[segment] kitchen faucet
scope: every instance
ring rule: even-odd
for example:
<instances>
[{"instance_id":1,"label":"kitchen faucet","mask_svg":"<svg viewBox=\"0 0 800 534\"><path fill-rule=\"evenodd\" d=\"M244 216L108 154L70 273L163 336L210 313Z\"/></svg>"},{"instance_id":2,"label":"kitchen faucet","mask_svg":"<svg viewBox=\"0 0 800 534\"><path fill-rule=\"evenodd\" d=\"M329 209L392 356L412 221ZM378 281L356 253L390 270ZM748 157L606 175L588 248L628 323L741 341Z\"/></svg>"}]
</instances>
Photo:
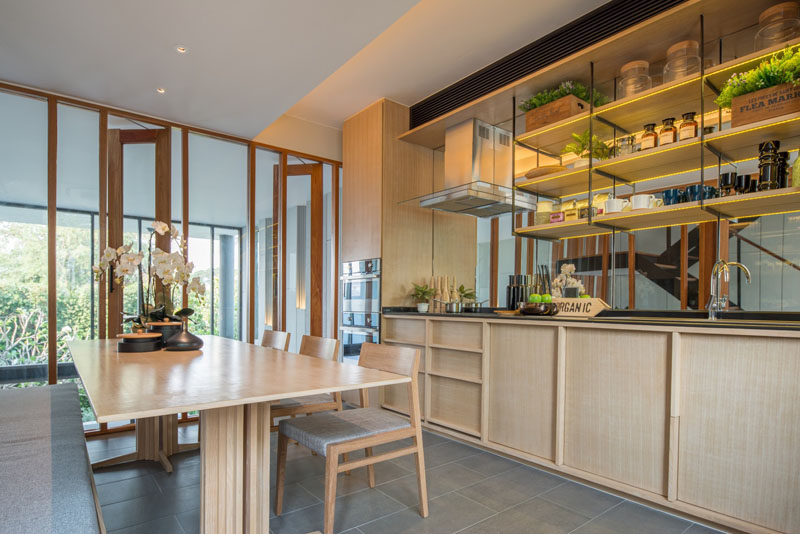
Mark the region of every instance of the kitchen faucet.
<instances>
[{"instance_id":1,"label":"kitchen faucet","mask_svg":"<svg viewBox=\"0 0 800 534\"><path fill-rule=\"evenodd\" d=\"M729 283L729 267L734 266L739 268L744 272L747 283L751 283L751 274L748 268L743 264L739 262L730 262L720 259L715 262L711 274L710 295L707 307L709 313L708 320L716 320L720 311L727 305L728 295L721 295L721 279L724 275L724 281Z\"/></svg>"}]
</instances>

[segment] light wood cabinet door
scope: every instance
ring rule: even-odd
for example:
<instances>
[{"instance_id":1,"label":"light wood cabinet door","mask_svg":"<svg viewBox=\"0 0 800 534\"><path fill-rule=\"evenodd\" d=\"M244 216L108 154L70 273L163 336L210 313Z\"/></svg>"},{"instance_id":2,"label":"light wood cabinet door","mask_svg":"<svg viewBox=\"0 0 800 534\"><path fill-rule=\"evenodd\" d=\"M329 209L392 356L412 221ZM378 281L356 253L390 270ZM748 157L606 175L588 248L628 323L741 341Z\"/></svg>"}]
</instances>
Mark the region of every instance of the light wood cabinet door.
<instances>
[{"instance_id":1,"label":"light wood cabinet door","mask_svg":"<svg viewBox=\"0 0 800 534\"><path fill-rule=\"evenodd\" d=\"M550 460L554 460L554 438L557 344L557 328L520 325L493 324L490 331L490 353L488 395L488 441L509 447Z\"/></svg>"},{"instance_id":2,"label":"light wood cabinet door","mask_svg":"<svg viewBox=\"0 0 800 534\"><path fill-rule=\"evenodd\" d=\"M645 332L568 328L566 340L566 378L564 464L662 495L666 493L666 457L670 334L665 332Z\"/></svg>"},{"instance_id":3,"label":"light wood cabinet door","mask_svg":"<svg viewBox=\"0 0 800 534\"><path fill-rule=\"evenodd\" d=\"M688 335L681 334L681 395L678 500L720 512L783 532L800 532L800 340L787 338Z\"/></svg>"}]
</instances>

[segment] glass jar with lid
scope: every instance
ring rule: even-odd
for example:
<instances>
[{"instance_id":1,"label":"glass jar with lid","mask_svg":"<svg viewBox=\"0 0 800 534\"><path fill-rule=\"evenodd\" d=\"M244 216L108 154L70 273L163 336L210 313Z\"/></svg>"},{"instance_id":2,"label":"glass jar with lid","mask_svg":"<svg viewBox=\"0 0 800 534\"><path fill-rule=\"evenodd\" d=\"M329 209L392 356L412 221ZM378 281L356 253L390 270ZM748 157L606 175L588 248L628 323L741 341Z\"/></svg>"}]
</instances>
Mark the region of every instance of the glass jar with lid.
<instances>
[{"instance_id":1,"label":"glass jar with lid","mask_svg":"<svg viewBox=\"0 0 800 534\"><path fill-rule=\"evenodd\" d=\"M663 77L664 83L668 83L690 75L698 74L700 71L701 61L699 51L699 42L691 39L673 44L667 51L667 57L663 72Z\"/></svg>"},{"instance_id":2,"label":"glass jar with lid","mask_svg":"<svg viewBox=\"0 0 800 534\"><path fill-rule=\"evenodd\" d=\"M800 3L796 2L784 2L769 8L762 12L759 18L759 29L755 38L755 49L756 51L771 47L791 40L800 36Z\"/></svg>"},{"instance_id":3,"label":"glass jar with lid","mask_svg":"<svg viewBox=\"0 0 800 534\"><path fill-rule=\"evenodd\" d=\"M695 118L696 112L687 112L682 115L683 120L680 125L679 132L679 140L683 140L697 137L698 133L698 124Z\"/></svg>"},{"instance_id":4,"label":"glass jar with lid","mask_svg":"<svg viewBox=\"0 0 800 534\"><path fill-rule=\"evenodd\" d=\"M674 124L675 118L672 117L663 119L662 123L662 127L659 134L658 141L659 146L665 145L673 143L677 141L677 129Z\"/></svg>"},{"instance_id":5,"label":"glass jar with lid","mask_svg":"<svg viewBox=\"0 0 800 534\"><path fill-rule=\"evenodd\" d=\"M656 123L650 123L645 125L644 126L644 131L641 138L640 146L640 150L650 149L656 147L658 143L658 135L655 131Z\"/></svg>"},{"instance_id":6,"label":"glass jar with lid","mask_svg":"<svg viewBox=\"0 0 800 534\"><path fill-rule=\"evenodd\" d=\"M642 60L637 60L624 64L620 70L620 78L618 82L618 98L622 98L646 91L652 87L652 80L649 74L649 62Z\"/></svg>"}]
</instances>

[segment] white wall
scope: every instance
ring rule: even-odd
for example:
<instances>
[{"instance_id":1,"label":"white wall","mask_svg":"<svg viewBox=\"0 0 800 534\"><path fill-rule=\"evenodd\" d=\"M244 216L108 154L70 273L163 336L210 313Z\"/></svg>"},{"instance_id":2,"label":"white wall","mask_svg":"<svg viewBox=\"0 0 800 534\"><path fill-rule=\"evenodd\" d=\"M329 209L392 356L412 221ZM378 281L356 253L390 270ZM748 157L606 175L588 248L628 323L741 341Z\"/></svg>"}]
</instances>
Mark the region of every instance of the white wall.
<instances>
[{"instance_id":1,"label":"white wall","mask_svg":"<svg viewBox=\"0 0 800 534\"><path fill-rule=\"evenodd\" d=\"M255 137L255 141L283 148L338 161L342 161L342 134L341 130L284 114Z\"/></svg>"}]
</instances>

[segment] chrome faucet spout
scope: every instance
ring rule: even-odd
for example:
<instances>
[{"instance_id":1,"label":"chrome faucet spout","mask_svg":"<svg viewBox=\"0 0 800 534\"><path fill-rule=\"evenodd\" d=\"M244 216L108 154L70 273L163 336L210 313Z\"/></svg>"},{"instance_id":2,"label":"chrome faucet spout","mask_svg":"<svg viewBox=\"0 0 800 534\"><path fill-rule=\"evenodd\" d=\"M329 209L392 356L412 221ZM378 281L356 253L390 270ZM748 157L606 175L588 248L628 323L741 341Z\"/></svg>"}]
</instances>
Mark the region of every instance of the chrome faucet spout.
<instances>
[{"instance_id":1,"label":"chrome faucet spout","mask_svg":"<svg viewBox=\"0 0 800 534\"><path fill-rule=\"evenodd\" d=\"M748 267L743 264L739 262L728 262L727 265L731 266L735 266L739 268L744 272L746 280L748 284L751 283L751 273Z\"/></svg>"}]
</instances>

